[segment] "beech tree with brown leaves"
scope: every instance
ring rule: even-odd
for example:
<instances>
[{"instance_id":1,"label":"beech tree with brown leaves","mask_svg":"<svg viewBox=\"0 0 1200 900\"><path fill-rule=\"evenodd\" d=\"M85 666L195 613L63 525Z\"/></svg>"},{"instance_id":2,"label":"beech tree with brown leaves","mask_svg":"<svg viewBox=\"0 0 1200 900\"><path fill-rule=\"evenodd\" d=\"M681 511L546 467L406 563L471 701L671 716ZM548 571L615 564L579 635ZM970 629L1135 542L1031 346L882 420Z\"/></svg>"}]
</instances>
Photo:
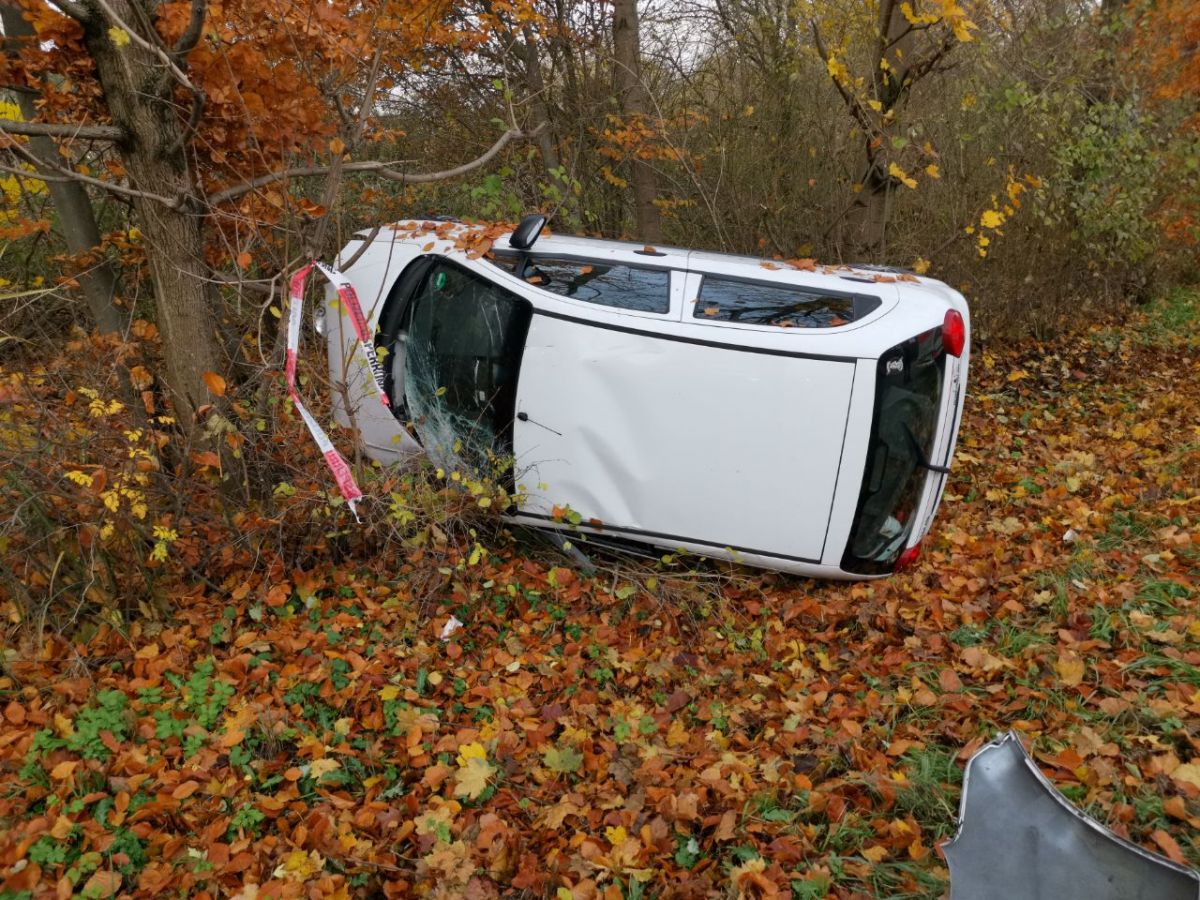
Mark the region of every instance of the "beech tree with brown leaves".
<instances>
[{"instance_id":1,"label":"beech tree with brown leaves","mask_svg":"<svg viewBox=\"0 0 1200 900\"><path fill-rule=\"evenodd\" d=\"M82 183L130 202L146 249L169 385L179 423L194 441L207 442L228 431L229 411L205 374L237 375L237 336L223 335L218 284L243 280L229 268L247 269L252 255L236 246L239 227L270 228L293 201L285 188L299 178L323 177L319 203L306 203L316 228L291 242L292 257L311 257L322 247L329 221L325 217L344 177L362 172L399 184L419 184L458 176L485 164L523 132L514 124L472 160L437 172L413 172L410 161L369 158L379 133L372 109L377 94L393 89L405 66L418 66L421 54L475 43L486 26L451 20L446 4L417 5L389 2L300 6L274 1L229 4L199 0L165 3L147 0L67 0L54 6L31 0L22 9L31 26L20 49L7 56L4 81L18 89L42 89L40 121L0 121L7 146L34 167L41 179ZM16 137L57 140L67 156L84 141L109 144L105 173L81 172L66 159L37 152ZM44 79L49 70L68 77Z\"/></svg>"}]
</instances>

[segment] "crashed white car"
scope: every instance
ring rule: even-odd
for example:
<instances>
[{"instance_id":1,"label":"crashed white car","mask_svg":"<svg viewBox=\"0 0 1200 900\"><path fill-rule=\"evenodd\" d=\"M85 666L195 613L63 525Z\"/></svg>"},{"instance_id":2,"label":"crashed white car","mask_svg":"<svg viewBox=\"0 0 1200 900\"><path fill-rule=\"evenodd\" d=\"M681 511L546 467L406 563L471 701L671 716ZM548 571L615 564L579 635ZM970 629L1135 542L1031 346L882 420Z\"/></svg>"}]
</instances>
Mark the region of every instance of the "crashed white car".
<instances>
[{"instance_id":1,"label":"crashed white car","mask_svg":"<svg viewBox=\"0 0 1200 900\"><path fill-rule=\"evenodd\" d=\"M512 457L513 521L537 527L564 528L814 577L856 579L886 575L913 562L939 503L957 434L967 379L970 316L963 296L938 281L870 267L828 267L567 236L541 236L544 219L533 215L508 234L489 240L490 252L468 251L455 225L410 223L355 238L340 255L375 339L390 409L383 405L346 310L332 291L320 311L319 329L327 338L336 417L358 429L369 456L386 464L422 452L443 466L477 467L498 456Z\"/></svg>"}]
</instances>

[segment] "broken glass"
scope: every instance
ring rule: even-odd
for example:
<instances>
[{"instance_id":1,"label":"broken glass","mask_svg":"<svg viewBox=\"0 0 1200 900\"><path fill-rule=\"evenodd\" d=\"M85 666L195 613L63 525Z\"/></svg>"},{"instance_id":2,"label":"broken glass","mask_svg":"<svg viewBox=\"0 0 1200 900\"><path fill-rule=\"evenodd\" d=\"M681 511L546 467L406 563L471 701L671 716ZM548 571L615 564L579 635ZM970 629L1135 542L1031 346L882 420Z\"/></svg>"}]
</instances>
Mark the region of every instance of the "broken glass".
<instances>
[{"instance_id":1,"label":"broken glass","mask_svg":"<svg viewBox=\"0 0 1200 900\"><path fill-rule=\"evenodd\" d=\"M410 304L408 325L403 339L404 395L409 416L429 458L443 467L482 474L488 471L492 459L510 452L519 364L532 311L528 302L449 262L440 262L431 267Z\"/></svg>"}]
</instances>

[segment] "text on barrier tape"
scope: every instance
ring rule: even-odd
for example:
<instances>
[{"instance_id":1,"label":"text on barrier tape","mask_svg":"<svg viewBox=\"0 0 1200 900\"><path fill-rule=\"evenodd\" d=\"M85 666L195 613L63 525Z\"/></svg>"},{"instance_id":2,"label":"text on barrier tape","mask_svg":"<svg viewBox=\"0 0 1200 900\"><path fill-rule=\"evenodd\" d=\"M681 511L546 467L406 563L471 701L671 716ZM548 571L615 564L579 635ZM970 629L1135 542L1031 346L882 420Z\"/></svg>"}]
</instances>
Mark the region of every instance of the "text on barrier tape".
<instances>
[{"instance_id":1,"label":"text on barrier tape","mask_svg":"<svg viewBox=\"0 0 1200 900\"><path fill-rule=\"evenodd\" d=\"M390 407L383 385L383 371L375 351L373 337L369 332L365 317L354 289L345 275L334 269L317 262L306 265L292 276L290 283L287 342L285 373L288 393L296 409L324 457L342 496L358 522L357 502L364 496L355 481L349 465L333 445L327 434L311 415L300 399L296 385L296 374L300 331L303 318L304 290L308 276L315 266L334 287L351 320L360 347L366 358L381 401L386 406Z\"/></svg>"}]
</instances>

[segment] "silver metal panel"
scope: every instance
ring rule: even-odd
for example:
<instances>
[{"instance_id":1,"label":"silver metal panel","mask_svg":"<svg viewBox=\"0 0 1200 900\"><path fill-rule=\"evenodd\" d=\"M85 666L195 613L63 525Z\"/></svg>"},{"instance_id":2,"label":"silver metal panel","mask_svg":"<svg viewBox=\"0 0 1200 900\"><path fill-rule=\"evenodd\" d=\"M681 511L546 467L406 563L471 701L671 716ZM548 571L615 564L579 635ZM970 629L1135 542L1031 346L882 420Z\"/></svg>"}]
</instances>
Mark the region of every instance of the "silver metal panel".
<instances>
[{"instance_id":1,"label":"silver metal panel","mask_svg":"<svg viewBox=\"0 0 1200 900\"><path fill-rule=\"evenodd\" d=\"M1200 875L1118 837L1102 825L1078 810L1052 786L1023 748L1017 734L1010 732L980 749L966 765L957 836L943 848L951 871L951 900L1153 900L1196 900L1200 895Z\"/></svg>"}]
</instances>

